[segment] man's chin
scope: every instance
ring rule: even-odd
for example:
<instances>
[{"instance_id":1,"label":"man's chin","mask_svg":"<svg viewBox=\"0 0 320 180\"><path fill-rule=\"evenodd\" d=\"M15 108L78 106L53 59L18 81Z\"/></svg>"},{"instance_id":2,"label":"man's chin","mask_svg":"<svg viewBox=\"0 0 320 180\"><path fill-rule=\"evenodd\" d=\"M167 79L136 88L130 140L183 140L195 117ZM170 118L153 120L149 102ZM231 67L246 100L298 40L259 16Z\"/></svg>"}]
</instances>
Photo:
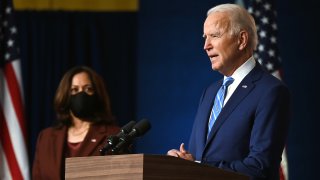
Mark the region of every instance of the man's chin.
<instances>
[{"instance_id":1,"label":"man's chin","mask_svg":"<svg viewBox=\"0 0 320 180\"><path fill-rule=\"evenodd\" d=\"M217 71L219 69L217 67L212 64L211 68L212 66L212 70Z\"/></svg>"}]
</instances>

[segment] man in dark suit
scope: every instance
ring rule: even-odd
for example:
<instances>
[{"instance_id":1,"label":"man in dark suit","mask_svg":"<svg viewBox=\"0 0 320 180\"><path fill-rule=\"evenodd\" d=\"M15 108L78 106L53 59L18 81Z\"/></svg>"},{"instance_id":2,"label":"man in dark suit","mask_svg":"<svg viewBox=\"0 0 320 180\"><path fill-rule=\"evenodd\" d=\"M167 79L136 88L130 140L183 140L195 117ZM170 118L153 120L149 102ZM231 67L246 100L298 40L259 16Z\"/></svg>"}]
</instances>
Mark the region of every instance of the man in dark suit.
<instances>
[{"instance_id":1,"label":"man in dark suit","mask_svg":"<svg viewBox=\"0 0 320 180\"><path fill-rule=\"evenodd\" d=\"M287 135L288 129L290 110L290 97L288 88L279 80L267 72L263 70L253 57L253 52L257 45L257 37L256 28L254 20L248 12L243 8L237 5L231 4L223 4L215 7L209 10L204 25L204 37L205 41L204 48L208 55L212 65L212 69L221 73L225 78L209 86L202 94L190 139L189 148L188 152L182 143L179 150L173 149L168 151L168 155L174 156L218 167L223 169L241 173L249 176L253 179L279 179L279 168L281 160L281 156Z\"/></svg>"}]
</instances>

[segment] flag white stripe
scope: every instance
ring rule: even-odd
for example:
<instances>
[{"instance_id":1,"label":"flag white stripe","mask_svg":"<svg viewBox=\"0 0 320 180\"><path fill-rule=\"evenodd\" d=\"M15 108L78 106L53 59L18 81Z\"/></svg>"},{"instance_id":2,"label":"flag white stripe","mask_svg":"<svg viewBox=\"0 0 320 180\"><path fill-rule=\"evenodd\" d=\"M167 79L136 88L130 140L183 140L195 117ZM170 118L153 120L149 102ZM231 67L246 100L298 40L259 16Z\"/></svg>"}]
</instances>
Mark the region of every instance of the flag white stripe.
<instances>
[{"instance_id":1,"label":"flag white stripe","mask_svg":"<svg viewBox=\"0 0 320 180\"><path fill-rule=\"evenodd\" d=\"M21 68L21 64L20 59L17 59L11 62L11 63L15 74L18 82L20 92L22 100L22 104L24 108L24 96L22 80Z\"/></svg>"},{"instance_id":2,"label":"flag white stripe","mask_svg":"<svg viewBox=\"0 0 320 180\"><path fill-rule=\"evenodd\" d=\"M1 143L0 144L0 160L1 164L0 175L0 179L5 180L10 180L12 179L11 174L12 173L8 173L6 172L10 172L8 165L8 162L5 156Z\"/></svg>"},{"instance_id":3,"label":"flag white stripe","mask_svg":"<svg viewBox=\"0 0 320 180\"><path fill-rule=\"evenodd\" d=\"M286 153L287 155L286 149L287 148L285 148L282 154L282 158L281 165L283 172L283 174L286 180L290 179L289 178L288 169L287 158Z\"/></svg>"},{"instance_id":4,"label":"flag white stripe","mask_svg":"<svg viewBox=\"0 0 320 180\"><path fill-rule=\"evenodd\" d=\"M2 78L3 82L2 83L3 87L2 88L3 92L0 93L4 96L0 99L1 106L2 106L6 124L8 128L10 140L12 144L15 156L17 160L18 165L24 179L29 179L29 172L28 165L28 159L25 141L22 133L21 126L19 123L18 118L14 110L15 110L10 97L11 97L8 87L7 82L5 78ZM5 77L2 70L0 72L0 77Z\"/></svg>"},{"instance_id":5,"label":"flag white stripe","mask_svg":"<svg viewBox=\"0 0 320 180\"><path fill-rule=\"evenodd\" d=\"M284 150L282 154L282 160L280 166L281 164L281 169L283 173L285 180L289 180L288 171L288 165L287 161L286 148L284 148ZM275 70L277 71L272 72L272 75L281 80L282 80L279 70ZM235 4L237 4L245 8L246 8L245 4L243 0L235 0Z\"/></svg>"},{"instance_id":6,"label":"flag white stripe","mask_svg":"<svg viewBox=\"0 0 320 180\"><path fill-rule=\"evenodd\" d=\"M282 155L282 159L280 164L285 180L289 180L288 166L287 155L286 148L284 148ZM280 71L278 70L276 71L275 71L271 74L280 80L282 80L280 73Z\"/></svg>"},{"instance_id":7,"label":"flag white stripe","mask_svg":"<svg viewBox=\"0 0 320 180\"><path fill-rule=\"evenodd\" d=\"M280 80L282 80L281 77L279 70L275 71L271 74Z\"/></svg>"},{"instance_id":8,"label":"flag white stripe","mask_svg":"<svg viewBox=\"0 0 320 180\"><path fill-rule=\"evenodd\" d=\"M235 0L235 4L237 4L245 8L245 4L244 4L243 0Z\"/></svg>"}]
</instances>

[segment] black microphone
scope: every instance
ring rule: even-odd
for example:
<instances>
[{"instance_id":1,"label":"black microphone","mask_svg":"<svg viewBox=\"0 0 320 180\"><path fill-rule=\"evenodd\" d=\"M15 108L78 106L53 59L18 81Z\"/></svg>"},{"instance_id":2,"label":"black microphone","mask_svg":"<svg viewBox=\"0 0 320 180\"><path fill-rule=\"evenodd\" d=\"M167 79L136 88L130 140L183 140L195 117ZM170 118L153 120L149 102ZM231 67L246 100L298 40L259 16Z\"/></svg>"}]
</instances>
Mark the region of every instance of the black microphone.
<instances>
[{"instance_id":1,"label":"black microphone","mask_svg":"<svg viewBox=\"0 0 320 180\"><path fill-rule=\"evenodd\" d=\"M133 127L136 123L135 121L130 121L130 122L123 126L120 130L120 132L116 135L109 136L107 139L107 141L105 145L101 150L100 148L100 153L101 155L105 155L107 151L108 151L112 148L119 143L120 138L127 134L131 131Z\"/></svg>"},{"instance_id":2,"label":"black microphone","mask_svg":"<svg viewBox=\"0 0 320 180\"><path fill-rule=\"evenodd\" d=\"M120 137L119 142L111 150L112 153L115 154L119 153L122 150L126 148L128 148L129 145L131 145L134 139L135 138L144 135L151 127L151 125L147 119L143 119L140 121L135 125L133 127L130 133L128 134L123 135L125 136Z\"/></svg>"}]
</instances>

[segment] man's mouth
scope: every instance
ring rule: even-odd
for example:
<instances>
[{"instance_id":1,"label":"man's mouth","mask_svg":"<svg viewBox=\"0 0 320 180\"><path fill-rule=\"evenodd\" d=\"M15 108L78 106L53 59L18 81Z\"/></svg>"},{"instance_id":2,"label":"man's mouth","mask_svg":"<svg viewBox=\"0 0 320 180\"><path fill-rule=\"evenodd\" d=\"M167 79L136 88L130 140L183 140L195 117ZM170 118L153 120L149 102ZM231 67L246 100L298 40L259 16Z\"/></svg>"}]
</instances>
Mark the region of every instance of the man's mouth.
<instances>
[{"instance_id":1,"label":"man's mouth","mask_svg":"<svg viewBox=\"0 0 320 180\"><path fill-rule=\"evenodd\" d=\"M214 58L218 56L217 54L211 54L213 55L208 55L210 59Z\"/></svg>"}]
</instances>

